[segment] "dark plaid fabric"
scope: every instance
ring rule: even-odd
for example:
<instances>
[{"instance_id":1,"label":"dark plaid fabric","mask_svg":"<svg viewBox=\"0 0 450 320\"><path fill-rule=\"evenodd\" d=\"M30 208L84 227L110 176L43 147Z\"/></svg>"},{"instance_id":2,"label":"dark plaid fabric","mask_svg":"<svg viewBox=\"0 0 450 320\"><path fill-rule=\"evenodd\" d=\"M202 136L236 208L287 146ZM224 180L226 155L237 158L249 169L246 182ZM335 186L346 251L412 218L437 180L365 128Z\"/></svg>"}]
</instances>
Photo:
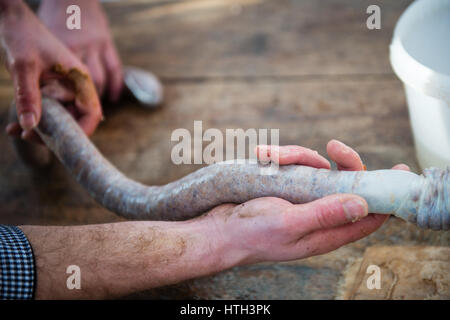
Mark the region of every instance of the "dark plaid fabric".
<instances>
[{"instance_id":1,"label":"dark plaid fabric","mask_svg":"<svg viewBox=\"0 0 450 320\"><path fill-rule=\"evenodd\" d=\"M33 299L35 277L34 260L32 249L30 244L27 238L20 228L13 226L0 225L0 299Z\"/></svg>"}]
</instances>

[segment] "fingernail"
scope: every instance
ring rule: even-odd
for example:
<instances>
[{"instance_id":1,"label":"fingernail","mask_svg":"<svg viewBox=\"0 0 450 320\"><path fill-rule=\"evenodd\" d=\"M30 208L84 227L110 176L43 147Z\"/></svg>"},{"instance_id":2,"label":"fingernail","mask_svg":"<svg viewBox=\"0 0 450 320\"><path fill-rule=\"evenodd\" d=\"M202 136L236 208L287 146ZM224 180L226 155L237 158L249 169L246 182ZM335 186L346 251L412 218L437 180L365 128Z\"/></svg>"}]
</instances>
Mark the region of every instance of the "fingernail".
<instances>
[{"instance_id":1,"label":"fingernail","mask_svg":"<svg viewBox=\"0 0 450 320\"><path fill-rule=\"evenodd\" d=\"M366 216L367 216L368 212L367 213L366 207L362 201L358 199L352 199L344 202L343 205L344 211L348 220L353 222L357 221Z\"/></svg>"},{"instance_id":2,"label":"fingernail","mask_svg":"<svg viewBox=\"0 0 450 320\"><path fill-rule=\"evenodd\" d=\"M339 141L338 142L340 145L341 151L344 153L346 153L350 151L350 148L345 144Z\"/></svg>"},{"instance_id":3,"label":"fingernail","mask_svg":"<svg viewBox=\"0 0 450 320\"><path fill-rule=\"evenodd\" d=\"M28 131L32 129L36 126L36 118L33 112L28 112L20 115L19 121L21 126L23 130Z\"/></svg>"},{"instance_id":4,"label":"fingernail","mask_svg":"<svg viewBox=\"0 0 450 320\"><path fill-rule=\"evenodd\" d=\"M26 140L28 135L29 131L24 131L26 130L22 131L21 135L21 139Z\"/></svg>"}]
</instances>

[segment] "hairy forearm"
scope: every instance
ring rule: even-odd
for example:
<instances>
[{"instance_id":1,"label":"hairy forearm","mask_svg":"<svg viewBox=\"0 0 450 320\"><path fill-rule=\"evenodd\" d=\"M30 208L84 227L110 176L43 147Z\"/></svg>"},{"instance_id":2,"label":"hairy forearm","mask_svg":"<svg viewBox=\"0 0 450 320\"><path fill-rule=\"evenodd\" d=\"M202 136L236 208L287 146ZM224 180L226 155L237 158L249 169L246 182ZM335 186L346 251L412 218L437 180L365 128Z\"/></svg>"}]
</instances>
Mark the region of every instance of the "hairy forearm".
<instances>
[{"instance_id":1,"label":"hairy forearm","mask_svg":"<svg viewBox=\"0 0 450 320\"><path fill-rule=\"evenodd\" d=\"M241 260L239 255L232 254L229 245L201 219L184 222L128 222L108 224L67 227L23 226L21 228L30 240L35 256L37 275L36 299L73 299L94 298L98 299L119 297L135 292L159 286L171 284L188 279L214 273L238 264ZM66 282L69 275L66 271L69 265L77 265L81 271L81 289L67 289Z\"/></svg>"}]
</instances>

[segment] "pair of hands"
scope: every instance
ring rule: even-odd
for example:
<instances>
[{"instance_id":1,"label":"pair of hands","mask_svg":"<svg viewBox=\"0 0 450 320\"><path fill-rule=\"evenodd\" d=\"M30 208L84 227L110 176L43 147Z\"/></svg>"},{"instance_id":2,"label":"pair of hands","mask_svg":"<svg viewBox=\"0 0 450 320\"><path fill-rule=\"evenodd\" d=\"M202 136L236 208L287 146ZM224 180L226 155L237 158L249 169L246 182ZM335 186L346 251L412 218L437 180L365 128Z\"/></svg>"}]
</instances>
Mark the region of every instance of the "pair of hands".
<instances>
[{"instance_id":1,"label":"pair of hands","mask_svg":"<svg viewBox=\"0 0 450 320\"><path fill-rule=\"evenodd\" d=\"M7 125L7 133L13 136L20 136L24 139L38 141L37 135L31 130L39 123L41 115L41 95L44 94L62 102L74 116L85 133L89 135L93 133L102 118L102 112L99 98L107 91L110 101L116 101L119 97L123 87L122 66L110 34L107 21L98 2L91 0L76 1L81 9L82 22L81 30L70 30L66 28L67 8L73 1L65 0L43 0L38 12L41 22L22 1L5 1L5 8L1 18L1 41L6 60L6 66L12 77L14 83L18 122ZM82 84L76 81L82 79ZM75 77L72 71L76 71Z\"/></svg>"},{"instance_id":2,"label":"pair of hands","mask_svg":"<svg viewBox=\"0 0 450 320\"><path fill-rule=\"evenodd\" d=\"M135 292L177 283L185 280L210 275L240 265L268 261L283 261L299 259L328 252L348 243L359 239L378 229L389 216L368 213L367 203L357 195L332 195L303 205L295 205L278 198L261 198L252 200L240 205L227 204L216 207L203 216L185 221L170 222L164 221L138 221L107 224L63 227L35 226L20 226L32 245L36 263L37 277L36 297L49 299L88 298L116 298ZM280 165L301 164L321 168L330 168L329 162L312 150L296 146L278 147L259 146L258 151L259 159L279 159ZM339 142L331 141L326 148L330 158L336 162L339 170L363 170L364 166L356 152ZM75 264L82 269L82 290L68 290L66 286L67 277L66 267ZM393 169L407 170L407 166L399 165Z\"/></svg>"},{"instance_id":3,"label":"pair of hands","mask_svg":"<svg viewBox=\"0 0 450 320\"><path fill-rule=\"evenodd\" d=\"M266 261L284 261L304 258L329 252L349 243L360 239L374 232L388 219L389 215L368 213L368 206L366 201L357 195L345 194L338 194L325 197L309 203L296 205L282 199L269 197L254 199L240 205L228 204L222 205L213 209L201 218L210 224L210 228L215 236L222 243L227 243L234 255L244 264ZM257 153L259 159L278 161L280 165L298 164L326 169L330 169L330 162L315 151L299 146L258 146ZM327 152L329 156L337 165L338 170L357 171L366 170L358 154L351 148L336 140L331 140L327 146ZM405 170L409 171L409 167L400 163L392 168L396 170Z\"/></svg>"}]
</instances>

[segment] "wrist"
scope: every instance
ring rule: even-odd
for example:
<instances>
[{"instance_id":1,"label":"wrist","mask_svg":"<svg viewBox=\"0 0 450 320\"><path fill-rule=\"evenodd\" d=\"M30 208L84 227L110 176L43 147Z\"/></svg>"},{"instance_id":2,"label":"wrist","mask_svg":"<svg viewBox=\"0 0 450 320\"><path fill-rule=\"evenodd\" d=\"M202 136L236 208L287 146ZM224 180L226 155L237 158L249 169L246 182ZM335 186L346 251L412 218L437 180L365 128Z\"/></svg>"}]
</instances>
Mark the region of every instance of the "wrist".
<instances>
[{"instance_id":1,"label":"wrist","mask_svg":"<svg viewBox=\"0 0 450 320\"><path fill-rule=\"evenodd\" d=\"M225 224L218 225L213 221L207 217L200 217L196 219L180 222L168 222L172 226L166 231L170 234L177 234L177 236L171 236L171 238L178 239L177 242L183 244L183 250L173 249L175 252L179 251L181 259L185 261L186 271L190 272L189 278L211 275L233 267L240 264L242 257L241 253L235 246L225 231Z\"/></svg>"},{"instance_id":2,"label":"wrist","mask_svg":"<svg viewBox=\"0 0 450 320\"><path fill-rule=\"evenodd\" d=\"M236 246L237 242L232 240L231 232L228 232L228 226L225 221L214 221L207 217L196 219L191 223L196 224L197 234L202 234L202 239L199 239L198 252L201 261L206 262L206 265L210 266L210 273L216 273L239 265L246 257L245 253Z\"/></svg>"},{"instance_id":3,"label":"wrist","mask_svg":"<svg viewBox=\"0 0 450 320\"><path fill-rule=\"evenodd\" d=\"M213 220L206 217L201 217L196 219L180 222L136 222L136 228L141 228L142 237L148 233L148 229L159 230L158 239L164 244L165 250L157 250L156 255L155 254L154 248L150 248L145 255L140 257L146 261L147 269L145 288L149 288L172 284L189 279L211 275L241 264L246 257L235 245L228 235L224 234L224 225L216 225ZM164 270L163 274L156 272L155 267L160 263L163 257L164 263Z\"/></svg>"},{"instance_id":4,"label":"wrist","mask_svg":"<svg viewBox=\"0 0 450 320\"><path fill-rule=\"evenodd\" d=\"M222 269L217 271L220 271L248 263L252 255L246 246L243 246L240 237L245 235L245 232L237 232L235 224L229 221L229 217L236 206L237 205L226 204L214 209L204 217L199 219L205 225L206 233L208 236L211 255L214 259L214 263Z\"/></svg>"}]
</instances>

